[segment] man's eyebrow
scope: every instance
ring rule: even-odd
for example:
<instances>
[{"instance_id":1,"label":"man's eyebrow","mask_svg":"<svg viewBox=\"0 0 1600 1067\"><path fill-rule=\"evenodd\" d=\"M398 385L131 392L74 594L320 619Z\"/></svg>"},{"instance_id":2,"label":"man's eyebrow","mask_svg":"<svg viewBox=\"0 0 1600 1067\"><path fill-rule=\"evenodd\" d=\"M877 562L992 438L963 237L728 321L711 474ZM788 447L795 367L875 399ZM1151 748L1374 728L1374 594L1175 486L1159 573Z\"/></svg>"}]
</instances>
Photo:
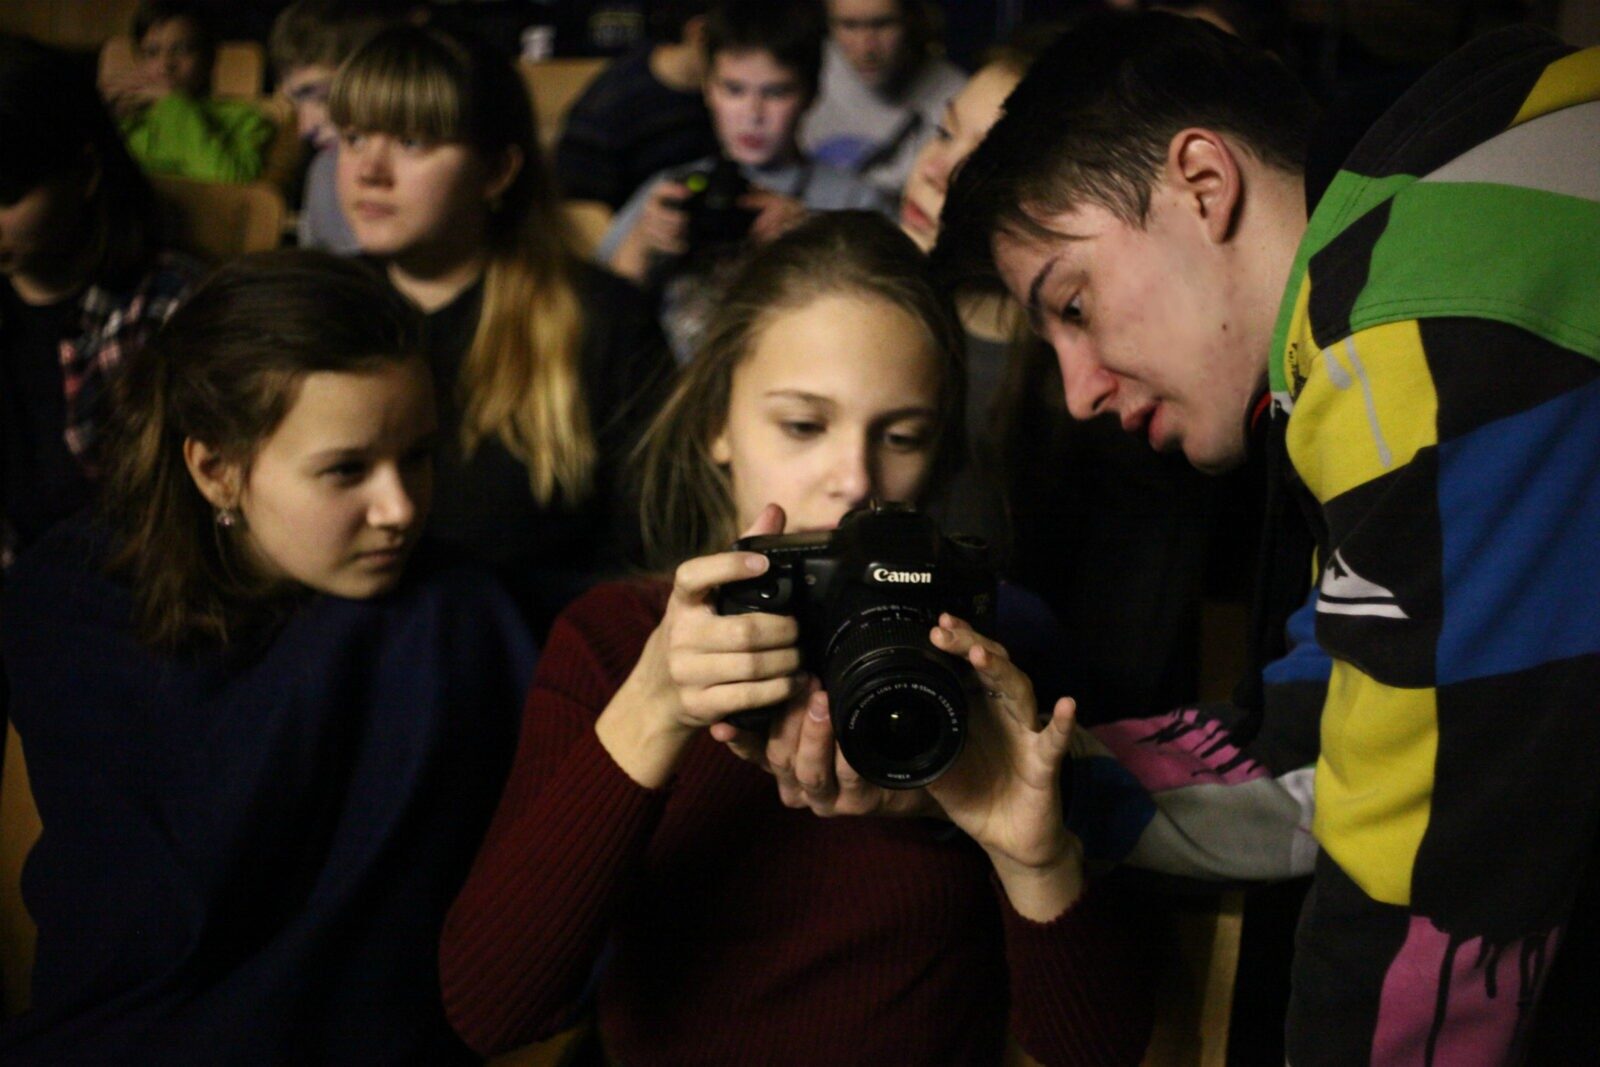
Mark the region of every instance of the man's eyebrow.
<instances>
[{"instance_id":1,"label":"man's eyebrow","mask_svg":"<svg viewBox=\"0 0 1600 1067\"><path fill-rule=\"evenodd\" d=\"M1036 317L1040 310L1039 301L1042 288L1055 268L1059 264L1061 257L1058 253L1045 262L1035 276L1029 287L1025 308L1030 317Z\"/></svg>"}]
</instances>

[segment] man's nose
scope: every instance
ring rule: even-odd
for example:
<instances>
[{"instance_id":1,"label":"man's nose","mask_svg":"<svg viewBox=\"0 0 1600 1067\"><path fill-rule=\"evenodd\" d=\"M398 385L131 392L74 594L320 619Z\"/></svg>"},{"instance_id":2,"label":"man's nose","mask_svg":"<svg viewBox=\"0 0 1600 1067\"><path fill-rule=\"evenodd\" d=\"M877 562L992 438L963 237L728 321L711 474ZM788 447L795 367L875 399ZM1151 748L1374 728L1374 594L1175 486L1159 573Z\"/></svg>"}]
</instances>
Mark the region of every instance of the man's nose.
<instances>
[{"instance_id":1,"label":"man's nose","mask_svg":"<svg viewBox=\"0 0 1600 1067\"><path fill-rule=\"evenodd\" d=\"M1075 420L1087 420L1108 410L1117 388L1116 378L1079 342L1058 337L1050 339L1060 367L1068 410Z\"/></svg>"}]
</instances>

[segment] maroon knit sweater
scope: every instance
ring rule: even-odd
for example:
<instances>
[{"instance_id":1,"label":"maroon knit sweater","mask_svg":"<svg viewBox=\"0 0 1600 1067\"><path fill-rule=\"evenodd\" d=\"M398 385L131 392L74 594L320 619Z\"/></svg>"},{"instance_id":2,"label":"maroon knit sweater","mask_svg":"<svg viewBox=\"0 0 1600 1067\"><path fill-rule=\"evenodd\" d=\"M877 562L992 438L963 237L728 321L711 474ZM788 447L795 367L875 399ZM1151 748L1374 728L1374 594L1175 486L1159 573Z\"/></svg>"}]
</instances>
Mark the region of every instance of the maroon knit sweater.
<instances>
[{"instance_id":1,"label":"maroon knit sweater","mask_svg":"<svg viewBox=\"0 0 1600 1067\"><path fill-rule=\"evenodd\" d=\"M1051 924L1030 923L1009 908L982 850L950 825L929 819L823 818L782 806L772 779L703 735L688 750L670 787L649 791L632 782L597 741L593 723L633 666L665 607L665 586L617 583L593 589L558 618L536 671L513 771L471 875L447 918L441 949L442 986L448 1018L468 1044L486 1055L549 1036L572 1024L608 939L614 948L598 986L598 1017L609 1054L632 1067L660 1064L998 1064L1008 1024L1026 1051L1047 1064L1137 1062L1151 1026L1148 985L1114 906L1092 891Z\"/></svg>"}]
</instances>

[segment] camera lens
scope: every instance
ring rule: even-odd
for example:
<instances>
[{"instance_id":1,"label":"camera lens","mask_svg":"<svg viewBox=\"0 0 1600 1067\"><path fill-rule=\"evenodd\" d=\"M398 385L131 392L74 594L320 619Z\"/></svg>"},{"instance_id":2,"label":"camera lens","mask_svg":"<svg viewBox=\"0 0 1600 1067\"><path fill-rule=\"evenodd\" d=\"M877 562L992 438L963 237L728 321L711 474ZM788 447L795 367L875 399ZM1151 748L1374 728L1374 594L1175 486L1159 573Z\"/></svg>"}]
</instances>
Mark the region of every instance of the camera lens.
<instances>
[{"instance_id":1,"label":"camera lens","mask_svg":"<svg viewBox=\"0 0 1600 1067\"><path fill-rule=\"evenodd\" d=\"M908 702L886 709L863 724L864 741L890 761L898 763L911 762L938 743L939 733L937 719L924 707L918 707Z\"/></svg>"},{"instance_id":2,"label":"camera lens","mask_svg":"<svg viewBox=\"0 0 1600 1067\"><path fill-rule=\"evenodd\" d=\"M960 752L965 736L965 694L955 660L933 648L926 636L934 618L924 611L899 605L883 605L851 617L839 629L829 647L821 673L830 701L836 736L846 760L867 780L888 788L911 788L928 783L946 770Z\"/></svg>"}]
</instances>

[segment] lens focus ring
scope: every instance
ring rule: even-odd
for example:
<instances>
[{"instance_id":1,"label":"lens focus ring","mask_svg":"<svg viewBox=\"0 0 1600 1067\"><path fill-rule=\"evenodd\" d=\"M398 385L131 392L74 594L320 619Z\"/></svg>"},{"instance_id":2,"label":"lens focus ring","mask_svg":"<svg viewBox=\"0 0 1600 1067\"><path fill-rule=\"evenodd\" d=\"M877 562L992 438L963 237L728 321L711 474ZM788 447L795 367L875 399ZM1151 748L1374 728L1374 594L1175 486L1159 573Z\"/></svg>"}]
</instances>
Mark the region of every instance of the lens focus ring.
<instances>
[{"instance_id":1,"label":"lens focus ring","mask_svg":"<svg viewBox=\"0 0 1600 1067\"><path fill-rule=\"evenodd\" d=\"M900 605L883 605L851 617L838 630L823 661L822 680L830 696L835 732L847 761L870 782L897 789L922 785L941 774L958 755L964 739L965 697L955 661L933 648L926 635L934 620L928 612Z\"/></svg>"}]
</instances>

